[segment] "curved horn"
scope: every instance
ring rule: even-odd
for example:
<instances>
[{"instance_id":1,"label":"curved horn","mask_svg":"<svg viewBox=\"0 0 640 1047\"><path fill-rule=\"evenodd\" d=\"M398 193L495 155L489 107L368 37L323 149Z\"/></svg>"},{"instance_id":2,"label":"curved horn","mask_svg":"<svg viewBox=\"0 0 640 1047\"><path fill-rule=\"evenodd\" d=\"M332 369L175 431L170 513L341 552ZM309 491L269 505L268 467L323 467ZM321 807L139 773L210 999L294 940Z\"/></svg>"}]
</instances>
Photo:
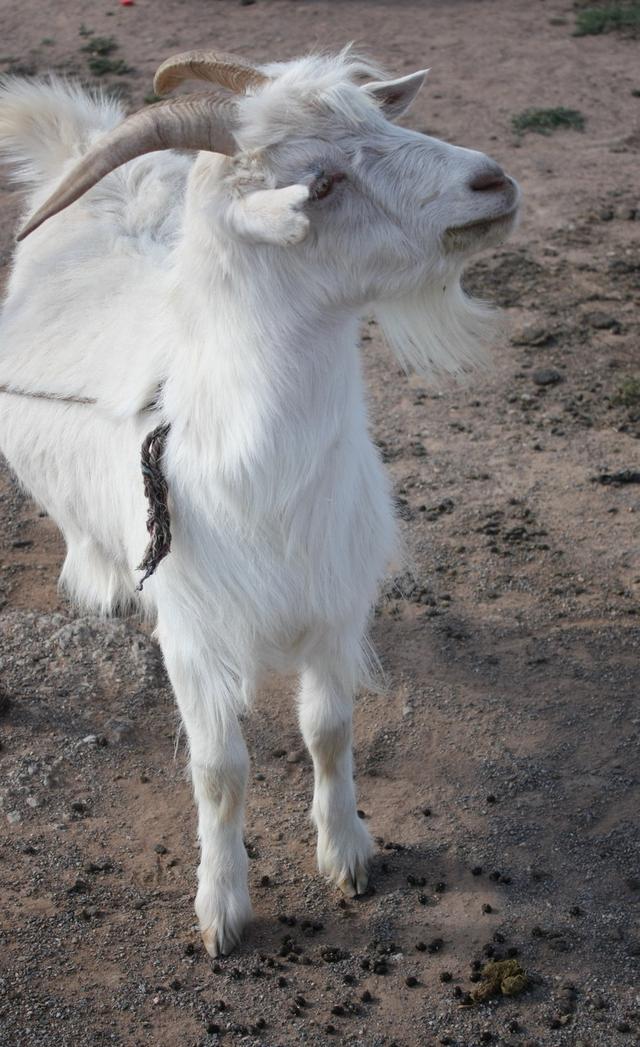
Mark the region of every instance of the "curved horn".
<instances>
[{"instance_id":1,"label":"curved horn","mask_svg":"<svg viewBox=\"0 0 640 1047\"><path fill-rule=\"evenodd\" d=\"M55 191L31 217L17 236L18 241L22 240L49 218L61 211L79 198L109 173L135 157L158 150L175 149L204 150L232 155L237 149L230 128L233 122L234 105L231 101L207 94L197 94L153 105L130 116L96 143L62 181Z\"/></svg>"},{"instance_id":2,"label":"curved horn","mask_svg":"<svg viewBox=\"0 0 640 1047\"><path fill-rule=\"evenodd\" d=\"M159 95L168 92L187 79L207 81L223 87L236 94L241 94L252 88L259 88L269 82L269 78L259 71L248 61L235 55L211 51L192 51L173 56L164 61L157 70L154 80L154 92Z\"/></svg>"}]
</instances>

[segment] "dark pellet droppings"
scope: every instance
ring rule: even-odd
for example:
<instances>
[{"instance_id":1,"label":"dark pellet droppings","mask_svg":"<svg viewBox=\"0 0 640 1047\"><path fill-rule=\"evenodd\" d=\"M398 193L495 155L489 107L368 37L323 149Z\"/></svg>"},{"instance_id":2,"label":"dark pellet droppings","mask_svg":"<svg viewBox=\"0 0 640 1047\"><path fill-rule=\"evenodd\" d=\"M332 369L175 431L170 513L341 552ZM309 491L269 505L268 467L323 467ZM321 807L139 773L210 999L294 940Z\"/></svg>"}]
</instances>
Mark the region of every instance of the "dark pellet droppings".
<instances>
[{"instance_id":1,"label":"dark pellet droppings","mask_svg":"<svg viewBox=\"0 0 640 1047\"><path fill-rule=\"evenodd\" d=\"M493 794L488 794L486 798L486 802L489 804L493 804L497 802L496 796Z\"/></svg>"},{"instance_id":2,"label":"dark pellet droppings","mask_svg":"<svg viewBox=\"0 0 640 1047\"><path fill-rule=\"evenodd\" d=\"M421 941L417 943L415 947L417 951L422 952L426 951L427 949L427 944Z\"/></svg>"},{"instance_id":3,"label":"dark pellet droppings","mask_svg":"<svg viewBox=\"0 0 640 1047\"><path fill-rule=\"evenodd\" d=\"M331 1013L336 1016L345 1016L345 1009L342 1005L338 1004L331 1007Z\"/></svg>"},{"instance_id":4,"label":"dark pellet droppings","mask_svg":"<svg viewBox=\"0 0 640 1047\"><path fill-rule=\"evenodd\" d=\"M166 846L160 843L155 845L154 850L158 855L163 855L169 852Z\"/></svg>"},{"instance_id":5,"label":"dark pellet droppings","mask_svg":"<svg viewBox=\"0 0 640 1047\"><path fill-rule=\"evenodd\" d=\"M326 1024L325 1029L326 1034L331 1035L335 1034L336 1030L335 1026L331 1024Z\"/></svg>"},{"instance_id":6,"label":"dark pellet droppings","mask_svg":"<svg viewBox=\"0 0 640 1047\"><path fill-rule=\"evenodd\" d=\"M415 976L411 975L406 977L405 984L409 987L414 987L418 985L418 980Z\"/></svg>"},{"instance_id":7,"label":"dark pellet droppings","mask_svg":"<svg viewBox=\"0 0 640 1047\"><path fill-rule=\"evenodd\" d=\"M446 890L446 883L442 882L439 882L435 884L434 889L436 893L444 893Z\"/></svg>"},{"instance_id":8,"label":"dark pellet droppings","mask_svg":"<svg viewBox=\"0 0 640 1047\"><path fill-rule=\"evenodd\" d=\"M263 875L260 880L260 884L263 888L264 887L270 886L271 881L269 876L267 875Z\"/></svg>"},{"instance_id":9,"label":"dark pellet droppings","mask_svg":"<svg viewBox=\"0 0 640 1047\"><path fill-rule=\"evenodd\" d=\"M483 870L481 866L477 865L479 866L476 866L472 867L471 872L473 876L478 876L482 875Z\"/></svg>"},{"instance_id":10,"label":"dark pellet droppings","mask_svg":"<svg viewBox=\"0 0 640 1047\"><path fill-rule=\"evenodd\" d=\"M484 903L482 906L482 912L486 914L492 913L493 911L492 906L488 903Z\"/></svg>"},{"instance_id":11,"label":"dark pellet droppings","mask_svg":"<svg viewBox=\"0 0 640 1047\"><path fill-rule=\"evenodd\" d=\"M356 979L354 975L350 974L345 974L343 977L343 983L349 985L353 985L356 983Z\"/></svg>"},{"instance_id":12,"label":"dark pellet droppings","mask_svg":"<svg viewBox=\"0 0 640 1047\"><path fill-rule=\"evenodd\" d=\"M369 990L364 990L362 993L360 998L362 1002L367 1003L371 1002L373 998Z\"/></svg>"},{"instance_id":13,"label":"dark pellet droppings","mask_svg":"<svg viewBox=\"0 0 640 1047\"><path fill-rule=\"evenodd\" d=\"M443 983L447 983L452 980L452 976L451 972L447 971L442 971L439 976L440 981Z\"/></svg>"},{"instance_id":14,"label":"dark pellet droppings","mask_svg":"<svg viewBox=\"0 0 640 1047\"><path fill-rule=\"evenodd\" d=\"M520 1031L520 1027L519 1023L516 1019L512 1019L508 1025L508 1030L512 1033L516 1033Z\"/></svg>"}]
</instances>

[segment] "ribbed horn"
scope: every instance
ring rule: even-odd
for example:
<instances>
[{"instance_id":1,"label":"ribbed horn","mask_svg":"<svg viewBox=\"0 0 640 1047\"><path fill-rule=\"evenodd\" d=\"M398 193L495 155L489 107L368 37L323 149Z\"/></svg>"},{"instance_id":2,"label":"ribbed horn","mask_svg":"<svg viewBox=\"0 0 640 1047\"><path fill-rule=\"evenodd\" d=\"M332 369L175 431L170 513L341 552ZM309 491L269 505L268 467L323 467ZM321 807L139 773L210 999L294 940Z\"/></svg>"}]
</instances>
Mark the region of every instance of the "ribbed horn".
<instances>
[{"instance_id":1,"label":"ribbed horn","mask_svg":"<svg viewBox=\"0 0 640 1047\"><path fill-rule=\"evenodd\" d=\"M134 158L154 151L172 149L204 150L231 155L237 150L231 130L236 105L229 99L207 94L195 94L150 106L130 116L96 143L62 181L54 192L28 221L18 235L16 240L21 241L48 219L77 200L110 172Z\"/></svg>"},{"instance_id":2,"label":"ribbed horn","mask_svg":"<svg viewBox=\"0 0 640 1047\"><path fill-rule=\"evenodd\" d=\"M173 56L164 61L157 70L154 80L154 91L159 95L169 92L185 80L201 80L217 84L236 94L242 94L251 89L259 88L269 82L269 78L259 71L247 60L235 55L212 51L192 51Z\"/></svg>"}]
</instances>

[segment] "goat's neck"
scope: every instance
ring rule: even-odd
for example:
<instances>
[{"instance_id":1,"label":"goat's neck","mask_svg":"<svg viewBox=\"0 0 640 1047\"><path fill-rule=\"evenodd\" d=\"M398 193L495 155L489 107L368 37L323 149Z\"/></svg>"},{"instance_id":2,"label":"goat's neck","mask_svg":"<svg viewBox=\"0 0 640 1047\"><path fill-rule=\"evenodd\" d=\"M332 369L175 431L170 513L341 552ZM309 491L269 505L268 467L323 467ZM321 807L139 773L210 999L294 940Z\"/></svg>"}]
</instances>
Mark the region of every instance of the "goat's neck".
<instances>
[{"instance_id":1,"label":"goat's neck","mask_svg":"<svg viewBox=\"0 0 640 1047\"><path fill-rule=\"evenodd\" d=\"M182 318L184 340L174 353L165 392L165 405L177 446L187 449L182 461L198 462L202 480L211 479L235 489L260 487L263 498L279 504L327 469L327 462L355 428L365 426L357 345L358 318L354 311L321 309L295 274L278 269L276 259L265 252L246 257L244 268L236 257L232 276L219 265L213 277L194 276L192 253L190 279L180 279L175 291L175 305ZM211 272L211 258L201 272Z\"/></svg>"}]
</instances>

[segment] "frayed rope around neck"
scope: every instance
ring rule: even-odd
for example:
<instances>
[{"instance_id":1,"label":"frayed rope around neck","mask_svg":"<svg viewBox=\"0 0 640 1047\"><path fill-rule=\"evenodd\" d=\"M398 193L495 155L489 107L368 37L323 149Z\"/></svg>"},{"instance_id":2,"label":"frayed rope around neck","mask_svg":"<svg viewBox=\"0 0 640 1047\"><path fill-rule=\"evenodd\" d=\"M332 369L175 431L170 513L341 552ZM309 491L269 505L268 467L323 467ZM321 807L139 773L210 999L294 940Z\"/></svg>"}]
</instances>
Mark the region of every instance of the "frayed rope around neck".
<instances>
[{"instance_id":1,"label":"frayed rope around neck","mask_svg":"<svg viewBox=\"0 0 640 1047\"><path fill-rule=\"evenodd\" d=\"M168 496L168 486L162 470L161 460L164 452L170 425L165 424L159 426L147 435L142 445L141 454L141 466L143 477L145 494L148 504L146 525L149 536L149 541L142 560L137 569L145 572L136 588L141 593L145 581L154 574L161 561L167 556L171 548L171 520L167 502Z\"/></svg>"}]
</instances>

